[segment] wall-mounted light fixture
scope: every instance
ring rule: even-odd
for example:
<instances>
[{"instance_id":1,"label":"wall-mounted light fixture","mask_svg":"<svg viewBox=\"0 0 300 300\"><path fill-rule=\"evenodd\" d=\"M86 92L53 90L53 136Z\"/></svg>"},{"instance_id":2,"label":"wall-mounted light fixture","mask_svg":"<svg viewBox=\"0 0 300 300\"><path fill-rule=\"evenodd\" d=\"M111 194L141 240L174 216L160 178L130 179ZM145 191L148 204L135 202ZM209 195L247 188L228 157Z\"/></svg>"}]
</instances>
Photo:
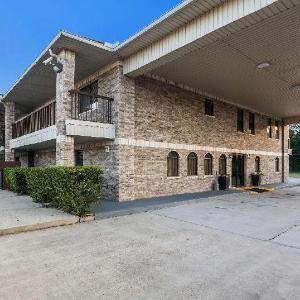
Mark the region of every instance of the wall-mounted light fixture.
<instances>
[{"instance_id":1,"label":"wall-mounted light fixture","mask_svg":"<svg viewBox=\"0 0 300 300\"><path fill-rule=\"evenodd\" d=\"M258 63L257 68L261 70L262 69L268 68L272 65L271 64L270 62L263 62L259 64Z\"/></svg>"}]
</instances>

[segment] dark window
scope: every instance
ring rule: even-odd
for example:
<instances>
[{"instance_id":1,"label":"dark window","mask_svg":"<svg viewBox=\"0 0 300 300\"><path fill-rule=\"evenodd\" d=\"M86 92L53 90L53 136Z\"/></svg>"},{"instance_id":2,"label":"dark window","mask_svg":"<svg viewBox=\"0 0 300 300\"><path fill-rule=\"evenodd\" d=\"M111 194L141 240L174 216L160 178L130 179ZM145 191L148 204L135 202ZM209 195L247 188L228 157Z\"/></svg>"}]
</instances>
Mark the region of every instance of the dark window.
<instances>
[{"instance_id":1,"label":"dark window","mask_svg":"<svg viewBox=\"0 0 300 300\"><path fill-rule=\"evenodd\" d=\"M280 170L280 165L279 167L280 161L278 157L276 157L275 160L275 172L279 172Z\"/></svg>"},{"instance_id":2,"label":"dark window","mask_svg":"<svg viewBox=\"0 0 300 300\"><path fill-rule=\"evenodd\" d=\"M242 132L244 132L244 111L242 109L238 109L237 112L237 131Z\"/></svg>"},{"instance_id":3,"label":"dark window","mask_svg":"<svg viewBox=\"0 0 300 300\"><path fill-rule=\"evenodd\" d=\"M249 129L251 134L254 135L255 133L255 116L254 114L250 112L249 115Z\"/></svg>"},{"instance_id":4,"label":"dark window","mask_svg":"<svg viewBox=\"0 0 300 300\"><path fill-rule=\"evenodd\" d=\"M187 160L188 170L188 176L196 176L198 174L197 161L197 155L194 153L190 153L188 156Z\"/></svg>"},{"instance_id":5,"label":"dark window","mask_svg":"<svg viewBox=\"0 0 300 300\"><path fill-rule=\"evenodd\" d=\"M75 153L75 166L83 166L83 151L81 150L76 150Z\"/></svg>"},{"instance_id":6,"label":"dark window","mask_svg":"<svg viewBox=\"0 0 300 300\"><path fill-rule=\"evenodd\" d=\"M214 116L214 104L213 100L207 99L205 99L205 114L209 116Z\"/></svg>"},{"instance_id":7,"label":"dark window","mask_svg":"<svg viewBox=\"0 0 300 300\"><path fill-rule=\"evenodd\" d=\"M204 174L207 175L213 175L213 159L212 155L208 153L208 154L205 155L204 162Z\"/></svg>"},{"instance_id":8,"label":"dark window","mask_svg":"<svg viewBox=\"0 0 300 300\"><path fill-rule=\"evenodd\" d=\"M173 151L171 152L170 152L167 158L167 176L170 177L175 177L179 176L179 156L177 152Z\"/></svg>"},{"instance_id":9,"label":"dark window","mask_svg":"<svg viewBox=\"0 0 300 300\"><path fill-rule=\"evenodd\" d=\"M226 175L227 173L227 159L225 155L224 154L220 156L219 161L219 175Z\"/></svg>"},{"instance_id":10,"label":"dark window","mask_svg":"<svg viewBox=\"0 0 300 300\"><path fill-rule=\"evenodd\" d=\"M279 121L275 121L275 138L278 139L280 138L280 126Z\"/></svg>"},{"instance_id":11,"label":"dark window","mask_svg":"<svg viewBox=\"0 0 300 300\"><path fill-rule=\"evenodd\" d=\"M268 119L268 123L267 132L269 138L272 138L272 119Z\"/></svg>"},{"instance_id":12,"label":"dark window","mask_svg":"<svg viewBox=\"0 0 300 300\"><path fill-rule=\"evenodd\" d=\"M255 160L255 172L257 173L261 172L260 157L256 157Z\"/></svg>"},{"instance_id":13,"label":"dark window","mask_svg":"<svg viewBox=\"0 0 300 300\"><path fill-rule=\"evenodd\" d=\"M35 152L33 151L28 151L28 167L30 168L35 166Z\"/></svg>"}]
</instances>

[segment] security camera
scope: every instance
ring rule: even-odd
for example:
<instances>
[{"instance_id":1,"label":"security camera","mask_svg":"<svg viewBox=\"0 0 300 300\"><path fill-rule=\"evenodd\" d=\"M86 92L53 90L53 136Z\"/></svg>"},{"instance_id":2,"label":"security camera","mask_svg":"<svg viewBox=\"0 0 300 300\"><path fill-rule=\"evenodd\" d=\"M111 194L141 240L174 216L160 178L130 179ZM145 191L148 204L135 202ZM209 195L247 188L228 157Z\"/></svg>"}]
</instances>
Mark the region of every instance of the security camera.
<instances>
[{"instance_id":1,"label":"security camera","mask_svg":"<svg viewBox=\"0 0 300 300\"><path fill-rule=\"evenodd\" d=\"M59 59L57 55L53 53L51 49L49 49L49 53L50 57L46 59L43 63L44 65L48 65L52 66L53 69L56 74L61 73L63 70L63 65L59 60ZM56 63L55 61L56 59Z\"/></svg>"},{"instance_id":2,"label":"security camera","mask_svg":"<svg viewBox=\"0 0 300 300\"><path fill-rule=\"evenodd\" d=\"M54 64L53 65L53 69L55 73L61 73L63 69L63 67L62 63L58 62Z\"/></svg>"},{"instance_id":3,"label":"security camera","mask_svg":"<svg viewBox=\"0 0 300 300\"><path fill-rule=\"evenodd\" d=\"M51 63L53 59L54 58L50 56L49 58L44 61L43 62L44 65L47 65Z\"/></svg>"}]
</instances>

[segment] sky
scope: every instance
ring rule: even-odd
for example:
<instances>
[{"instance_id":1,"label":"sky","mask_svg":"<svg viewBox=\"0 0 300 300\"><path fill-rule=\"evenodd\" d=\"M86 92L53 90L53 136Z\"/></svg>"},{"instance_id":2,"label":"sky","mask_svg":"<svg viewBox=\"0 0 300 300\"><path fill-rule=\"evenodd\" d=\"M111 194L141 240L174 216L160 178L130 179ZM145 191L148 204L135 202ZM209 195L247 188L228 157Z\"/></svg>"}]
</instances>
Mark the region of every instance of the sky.
<instances>
[{"instance_id":1,"label":"sky","mask_svg":"<svg viewBox=\"0 0 300 300\"><path fill-rule=\"evenodd\" d=\"M112 43L124 40L138 31L165 12L177 5L182 0L63 0L25 0L2 0L1 7L0 30L0 94L4 94L18 78L42 51L54 37L59 30L63 30L93 39Z\"/></svg>"}]
</instances>

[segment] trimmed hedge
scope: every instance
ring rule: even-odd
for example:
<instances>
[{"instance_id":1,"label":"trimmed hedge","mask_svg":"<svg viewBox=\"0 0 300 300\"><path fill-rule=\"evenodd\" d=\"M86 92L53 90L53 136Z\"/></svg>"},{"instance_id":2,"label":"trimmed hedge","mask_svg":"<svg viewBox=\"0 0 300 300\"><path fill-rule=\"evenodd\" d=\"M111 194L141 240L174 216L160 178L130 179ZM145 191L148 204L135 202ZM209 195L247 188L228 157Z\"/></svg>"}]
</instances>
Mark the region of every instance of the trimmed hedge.
<instances>
[{"instance_id":1,"label":"trimmed hedge","mask_svg":"<svg viewBox=\"0 0 300 300\"><path fill-rule=\"evenodd\" d=\"M27 194L28 191L27 188L26 173L27 169L18 167L14 168L8 168L4 169L4 174L5 180L9 190L19 194Z\"/></svg>"},{"instance_id":2,"label":"trimmed hedge","mask_svg":"<svg viewBox=\"0 0 300 300\"><path fill-rule=\"evenodd\" d=\"M28 193L36 202L46 204L50 203L54 206L66 212L75 214L81 217L90 212L90 205L98 201L101 193L102 179L102 172L100 168L96 167L44 167L40 168L19 168L5 169L6 179L10 190L15 191L21 188L18 186L21 181L15 180L18 174L22 173L25 178L26 185Z\"/></svg>"}]
</instances>

